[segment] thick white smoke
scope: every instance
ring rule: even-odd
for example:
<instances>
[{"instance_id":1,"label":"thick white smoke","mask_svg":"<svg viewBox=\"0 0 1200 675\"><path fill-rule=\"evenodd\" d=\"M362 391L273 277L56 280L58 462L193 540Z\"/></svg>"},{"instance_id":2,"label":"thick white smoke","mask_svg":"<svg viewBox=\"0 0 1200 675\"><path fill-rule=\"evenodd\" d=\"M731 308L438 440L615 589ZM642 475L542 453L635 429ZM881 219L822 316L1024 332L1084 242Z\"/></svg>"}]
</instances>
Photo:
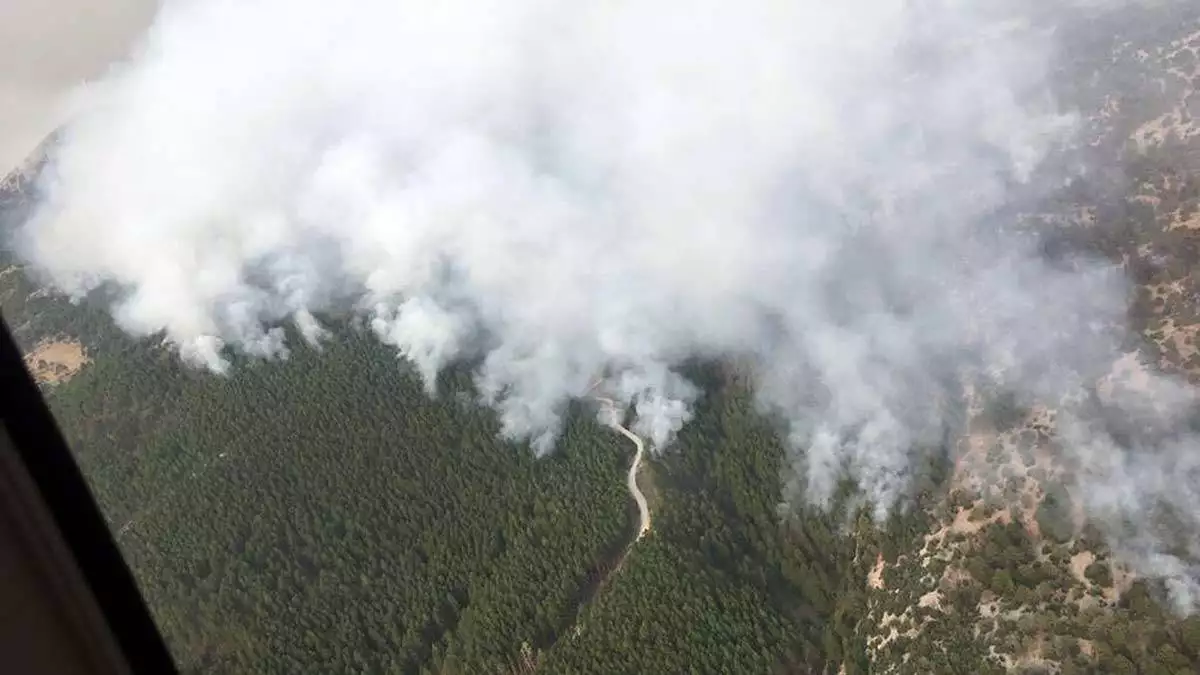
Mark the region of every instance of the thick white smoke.
<instances>
[{"instance_id":1,"label":"thick white smoke","mask_svg":"<svg viewBox=\"0 0 1200 675\"><path fill-rule=\"evenodd\" d=\"M697 391L675 369L688 357L736 358L757 368L762 403L786 419L808 498L822 503L848 470L884 512L905 495L914 448L937 443L949 424L947 382L967 376L997 382L1029 398L1060 397L1105 371L1114 356L1109 328L1120 321L1126 295L1119 273L1095 263L1050 264L996 212L1074 127L1047 92L1053 32L997 0L846 0L842 2L451 0L429 3L371 0L195 0L168 4L132 62L80 95L84 112L63 135L46 204L22 232L26 254L61 289L78 295L108 283L124 291L114 313L130 333L164 335L188 358L221 372L228 348L265 356L286 353L279 322L291 319L310 342L323 338L313 314L352 303L368 316L375 333L414 363L431 388L440 369L454 359L479 358L479 393L499 412L506 435L550 451L567 404L604 374L606 393L635 407L637 429L662 448L688 419ZM1068 452L1116 457L1100 440L1080 432ZM1200 519L1190 490L1182 500L1191 526Z\"/></svg>"}]
</instances>

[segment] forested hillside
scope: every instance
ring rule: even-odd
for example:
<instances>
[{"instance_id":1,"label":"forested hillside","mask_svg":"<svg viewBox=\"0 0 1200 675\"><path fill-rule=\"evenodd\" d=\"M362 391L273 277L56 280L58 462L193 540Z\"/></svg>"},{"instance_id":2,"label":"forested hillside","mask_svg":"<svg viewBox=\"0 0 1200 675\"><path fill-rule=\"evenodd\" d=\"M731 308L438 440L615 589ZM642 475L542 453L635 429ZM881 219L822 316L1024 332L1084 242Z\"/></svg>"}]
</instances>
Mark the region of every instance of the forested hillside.
<instances>
[{"instance_id":1,"label":"forested hillside","mask_svg":"<svg viewBox=\"0 0 1200 675\"><path fill-rule=\"evenodd\" d=\"M636 521L622 480L633 448L625 439L593 421L594 410L577 409L556 453L537 461L528 448L500 442L494 415L473 403L464 369L446 375L433 401L403 362L363 331L347 326L319 352L300 348L285 362L240 364L227 379L184 368L165 348L126 339L97 311L94 327L80 330L90 311L47 296L12 302L32 289L14 285L4 313L30 342L78 330L93 361L71 379L45 390L180 663L188 672L498 672L537 667L546 672L811 672L819 672L850 630L852 618L835 625L828 620L843 605L853 552L832 516L816 515L781 525L778 514L781 448L777 431L753 412L746 384L717 366L696 366L711 392L676 451L642 476L655 510L655 528L618 567Z\"/></svg>"},{"instance_id":2,"label":"forested hillside","mask_svg":"<svg viewBox=\"0 0 1200 675\"><path fill-rule=\"evenodd\" d=\"M780 447L777 433L752 412L747 390L708 366L711 395L697 424L680 441L681 449L651 470L656 529L616 568L634 522L622 478L632 450L623 438L593 421L592 411L578 410L555 454L537 461L526 448L501 442L493 415L472 403L463 371L446 375L438 398L429 400L415 375L370 336L347 327L320 352L299 349L287 362L241 364L228 379L186 370L165 350L109 334L108 341L87 343L95 361L67 383L46 387L52 404L178 659L191 672L490 672L539 665L548 672L673 672L693 666L707 672L750 672L825 664L824 649L841 641L826 619L844 602L841 586L852 554L830 518L814 515L794 527L778 522ZM45 311L78 312L48 299Z\"/></svg>"},{"instance_id":3,"label":"forested hillside","mask_svg":"<svg viewBox=\"0 0 1200 675\"><path fill-rule=\"evenodd\" d=\"M539 461L524 447L500 442L494 416L471 402L464 370L445 376L438 398L429 400L415 375L370 336L348 326L320 352L299 349L285 362L240 364L229 379L188 371L165 349L129 341L115 332L86 346L94 361L67 383L46 386L51 402L181 665L189 672L498 672L537 668L545 672L820 672L844 654L865 665L863 646L854 634L864 563L843 531L845 511L779 520L782 445L770 421L754 413L747 384L726 368L697 365L693 376L710 391L678 445L643 477L655 511L654 531L617 567L635 521L622 478L632 449L623 438L593 421L592 410L576 410L558 451ZM68 315L81 310L46 300L41 311Z\"/></svg>"}]
</instances>

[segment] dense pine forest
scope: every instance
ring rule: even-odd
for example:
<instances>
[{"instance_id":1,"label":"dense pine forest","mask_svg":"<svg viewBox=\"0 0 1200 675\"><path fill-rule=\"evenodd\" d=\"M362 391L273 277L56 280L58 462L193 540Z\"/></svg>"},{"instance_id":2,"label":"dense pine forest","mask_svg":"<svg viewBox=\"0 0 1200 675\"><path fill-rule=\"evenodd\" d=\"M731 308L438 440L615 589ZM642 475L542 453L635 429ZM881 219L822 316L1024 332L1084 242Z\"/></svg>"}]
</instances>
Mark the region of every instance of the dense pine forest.
<instances>
[{"instance_id":1,"label":"dense pine forest","mask_svg":"<svg viewBox=\"0 0 1200 675\"><path fill-rule=\"evenodd\" d=\"M622 479L633 449L622 437L597 424L585 405L574 411L558 451L539 460L525 447L500 441L494 415L473 403L466 369L447 372L432 400L403 362L361 330L346 325L319 351L298 348L286 362L240 364L226 379L186 369L166 349L123 337L109 326L87 345L95 360L71 380L46 391L184 672L211 673L443 672L652 673L699 672L866 673L888 661L921 663L924 673L1006 673L1003 662L974 637L982 592L1028 604L1030 595L1046 594L1051 603L996 637L1038 630L1085 638L1096 656L1065 654L1074 672L1190 673L1200 651L1200 621L1171 619L1144 587L1098 621L1052 601L1052 586L1073 583L1038 561L1041 546L1018 528L989 528L971 570L980 580L953 589L935 626L876 654L869 643L881 606L901 612L919 598L922 580L900 564L886 577L894 598L880 598L867 581L877 558L895 563L918 547L944 510L945 465L931 466L919 508L884 524L848 507L780 512L783 450L773 421L755 412L748 383L731 367L697 363L688 372L707 392L674 449L653 461L641 479L652 499L654 530L624 557L636 518ZM86 314L86 309L35 297L23 326L55 325L57 315Z\"/></svg>"},{"instance_id":2,"label":"dense pine forest","mask_svg":"<svg viewBox=\"0 0 1200 675\"><path fill-rule=\"evenodd\" d=\"M752 414L747 392L708 366L713 391L697 424L680 441L680 447L642 477L655 502L655 529L620 565L635 520L622 479L633 449L623 438L593 421L593 410L576 409L556 453L538 461L527 447L501 442L493 414L473 404L465 370L446 374L438 396L430 401L416 376L373 338L348 327L319 352L299 349L285 362L242 364L228 379L185 370L166 350L110 335L111 343L91 345L97 358L70 382L47 390L52 404L182 667L190 672L498 672L538 666L549 672L757 672L780 668L822 668L826 618L834 611L852 551L829 518L813 518L806 528L781 526L777 514L782 447L766 421Z\"/></svg>"}]
</instances>

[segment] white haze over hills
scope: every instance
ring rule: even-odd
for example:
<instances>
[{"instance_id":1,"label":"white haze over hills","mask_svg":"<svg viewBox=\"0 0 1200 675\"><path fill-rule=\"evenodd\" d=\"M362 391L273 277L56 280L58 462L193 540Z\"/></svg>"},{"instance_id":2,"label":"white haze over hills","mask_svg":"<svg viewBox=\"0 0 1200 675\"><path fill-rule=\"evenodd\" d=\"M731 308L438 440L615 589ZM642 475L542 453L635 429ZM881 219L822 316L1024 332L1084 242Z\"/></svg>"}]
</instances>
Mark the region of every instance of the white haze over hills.
<instances>
[{"instance_id":1,"label":"white haze over hills","mask_svg":"<svg viewBox=\"0 0 1200 675\"><path fill-rule=\"evenodd\" d=\"M477 389L500 416L506 436L551 451L568 401L583 396L602 373L606 393L633 406L636 428L662 449L688 420L698 390L676 372L688 357L737 359L755 369L762 405L785 420L806 499L824 504L847 472L884 513L902 503L921 447L937 447L954 422L952 381L987 381L1027 400L1060 401L1106 373L1117 354L1127 290L1120 271L1097 261L1045 262L1035 242L993 216L1019 185L1025 194L1053 190L1067 177L1038 167L1075 129L1075 117L1058 106L1046 88L1056 22L1110 3L1064 2L1029 21L1007 1L926 0L628 2L308 0L196 0L169 3L131 61L79 94L79 114L56 151L45 203L19 234L22 251L57 288L77 296L107 284L122 291L112 311L134 335L163 334L188 360L224 372L228 349L263 356L287 354L280 322L291 321L315 344L324 334L313 314L354 304L379 336L415 365L432 390L438 371L452 360L478 360ZM1086 466L1082 493L1121 486L1088 504L1101 522L1145 524L1163 499L1189 531L1200 531L1194 437L1178 435L1134 448L1119 444L1080 413L1063 451ZM1119 540L1145 572L1171 578L1180 607L1190 609L1197 574L1144 530ZM1191 392L1164 381L1180 411L1192 402Z\"/></svg>"}]
</instances>

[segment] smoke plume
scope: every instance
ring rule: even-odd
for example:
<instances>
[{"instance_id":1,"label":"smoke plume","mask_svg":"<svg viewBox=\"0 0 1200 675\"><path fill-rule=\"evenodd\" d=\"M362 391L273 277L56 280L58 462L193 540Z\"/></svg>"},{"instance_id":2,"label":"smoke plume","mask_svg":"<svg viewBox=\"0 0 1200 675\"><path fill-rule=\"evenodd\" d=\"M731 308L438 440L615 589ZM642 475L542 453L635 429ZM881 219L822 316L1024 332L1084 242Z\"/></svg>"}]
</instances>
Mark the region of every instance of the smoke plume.
<instances>
[{"instance_id":1,"label":"smoke plume","mask_svg":"<svg viewBox=\"0 0 1200 675\"><path fill-rule=\"evenodd\" d=\"M163 335L190 361L224 372L230 350L263 356L287 355L282 322L290 321L314 345L324 339L321 312L353 305L381 339L414 364L432 391L438 371L453 360L476 359L479 396L498 412L506 436L551 451L569 400L585 396L599 375L607 395L632 406L635 429L663 449L686 421L698 392L677 370L690 357L735 359L755 369L761 405L785 421L805 499L823 504L848 473L883 514L905 500L919 450L938 445L953 425L953 383L985 381L1030 401L1067 399L1107 372L1116 356L1128 288L1119 269L1088 259L1046 261L1035 237L1005 217L1015 201L1052 191L1067 177L1042 161L1071 139L1076 117L1056 103L1048 86L1055 22L1109 3L1065 2L1032 18L1000 0L850 0L831 2L452 0L430 3L377 0L182 0L168 4L130 62L78 94L82 112L63 133L43 207L21 232L23 252L57 288L77 296L106 285L120 290L113 314L135 336ZM1089 506L1104 521L1148 519L1147 501L1168 500L1184 526L1200 532L1197 494L1172 465L1195 447L1189 435L1141 448L1120 444L1081 416L1062 452L1085 461L1087 485L1123 484L1121 496ZM1197 577L1178 557L1153 568L1187 590ZM1166 549L1139 539L1140 561L1161 560Z\"/></svg>"}]
</instances>

